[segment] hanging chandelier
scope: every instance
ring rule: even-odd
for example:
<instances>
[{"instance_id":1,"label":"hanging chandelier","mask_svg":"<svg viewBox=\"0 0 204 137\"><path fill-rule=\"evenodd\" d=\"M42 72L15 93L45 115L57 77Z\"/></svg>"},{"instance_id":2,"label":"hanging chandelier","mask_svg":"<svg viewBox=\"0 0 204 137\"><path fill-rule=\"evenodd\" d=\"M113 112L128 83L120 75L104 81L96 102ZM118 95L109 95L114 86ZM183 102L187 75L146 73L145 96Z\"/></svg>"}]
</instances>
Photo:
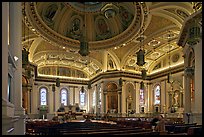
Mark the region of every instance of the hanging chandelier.
<instances>
[{"instance_id":1,"label":"hanging chandelier","mask_svg":"<svg viewBox=\"0 0 204 137\"><path fill-rule=\"evenodd\" d=\"M135 63L139 66L142 66L146 63L144 59L144 57L145 51L141 49L136 53L137 55L137 63Z\"/></svg>"},{"instance_id":2,"label":"hanging chandelier","mask_svg":"<svg viewBox=\"0 0 204 137\"><path fill-rule=\"evenodd\" d=\"M25 49L27 48L23 48L22 53L22 67L25 68L29 63L28 57L29 53L30 52ZM23 11L24 17L24 21L23 30L24 36L23 40L26 41L26 25L25 27L26 23L25 15L26 17L25 12L25 2L22 4L24 5L23 9L22 13ZM29 27L27 33L28 31L28 46L29 44Z\"/></svg>"},{"instance_id":3,"label":"hanging chandelier","mask_svg":"<svg viewBox=\"0 0 204 137\"><path fill-rule=\"evenodd\" d=\"M88 42L84 39L83 38L80 42L80 49L78 53L82 56L87 56L90 52L89 51L89 47Z\"/></svg>"},{"instance_id":4,"label":"hanging chandelier","mask_svg":"<svg viewBox=\"0 0 204 137\"><path fill-rule=\"evenodd\" d=\"M171 72L171 66L170 68L171 65L170 60L171 62L170 57L171 57L170 54L170 32L169 30L168 42L169 52L168 50L169 58L169 73L167 75L167 83L172 83L173 81L172 75Z\"/></svg>"},{"instance_id":5,"label":"hanging chandelier","mask_svg":"<svg viewBox=\"0 0 204 137\"><path fill-rule=\"evenodd\" d=\"M60 87L60 79L58 77L56 80L56 86L59 87ZM57 64L57 76L59 76L60 75L59 70L60 72L59 67L59 61ZM58 55L58 60L60 60L60 58ZM58 48L58 53L59 51L59 46ZM59 55L59 53L57 54Z\"/></svg>"},{"instance_id":6,"label":"hanging chandelier","mask_svg":"<svg viewBox=\"0 0 204 137\"><path fill-rule=\"evenodd\" d=\"M146 62L145 61L144 54L145 56L144 45L144 37L142 40L142 35L143 37L144 36L144 32L141 21L140 23L140 28L141 26L140 33L140 50L136 53L137 55L137 63L135 63L139 66L143 66ZM140 19L141 20L142 22L142 19ZM142 48L143 45L143 50ZM142 34L143 32L143 35Z\"/></svg>"},{"instance_id":7,"label":"hanging chandelier","mask_svg":"<svg viewBox=\"0 0 204 137\"><path fill-rule=\"evenodd\" d=\"M86 13L84 13L84 20L83 31L81 35L80 42L80 49L78 53L82 56L86 56L90 53L89 50L89 44L87 40L86 33ZM85 3L84 5L84 12L85 10Z\"/></svg>"}]
</instances>

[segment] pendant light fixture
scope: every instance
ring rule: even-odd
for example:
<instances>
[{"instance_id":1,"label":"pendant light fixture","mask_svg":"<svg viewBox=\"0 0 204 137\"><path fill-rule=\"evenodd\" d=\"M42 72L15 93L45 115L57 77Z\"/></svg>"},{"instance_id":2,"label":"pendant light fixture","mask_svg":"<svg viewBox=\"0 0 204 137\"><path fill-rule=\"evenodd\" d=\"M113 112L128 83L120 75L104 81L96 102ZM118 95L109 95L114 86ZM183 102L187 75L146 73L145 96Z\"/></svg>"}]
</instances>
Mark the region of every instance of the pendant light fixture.
<instances>
[{"instance_id":1,"label":"pendant light fixture","mask_svg":"<svg viewBox=\"0 0 204 137\"><path fill-rule=\"evenodd\" d=\"M25 49L27 48L23 48L22 53L22 67L25 68L29 63L28 58L29 52ZM26 24L25 26L26 22L26 21L25 17L26 19L25 15L26 17L25 10L25 2L23 2L23 9L24 7L23 11L24 21L23 30L24 34L24 38L23 39L25 44L26 38L26 33L25 35L26 31L25 33L26 29ZM28 46L29 44L29 27L28 29Z\"/></svg>"},{"instance_id":2,"label":"pendant light fixture","mask_svg":"<svg viewBox=\"0 0 204 137\"><path fill-rule=\"evenodd\" d=\"M170 65L171 67L171 65L170 61L171 63L170 59L171 55L170 57L170 38L171 34L170 36L170 30L167 38L168 40L168 46L169 50L168 53L169 57L168 55L169 59L169 72L167 76L167 83L172 83L172 78L171 69Z\"/></svg>"},{"instance_id":3,"label":"pendant light fixture","mask_svg":"<svg viewBox=\"0 0 204 137\"><path fill-rule=\"evenodd\" d=\"M86 15L85 8L86 4L82 5L84 6L84 20L83 31L81 35L80 42L80 49L78 53L82 56L86 56L90 53L89 50L89 44L87 40L86 33L86 26L87 28L86 23Z\"/></svg>"},{"instance_id":4,"label":"pendant light fixture","mask_svg":"<svg viewBox=\"0 0 204 137\"><path fill-rule=\"evenodd\" d=\"M139 66L143 66L145 64L145 60L144 56L145 52L143 48L142 50L142 45L144 49L144 33L142 36L142 34L144 31L142 25L142 18L140 18L141 23L140 21L140 28L141 26L140 31L140 50L136 53L137 55L137 63L135 63Z\"/></svg>"},{"instance_id":5,"label":"pendant light fixture","mask_svg":"<svg viewBox=\"0 0 204 137\"><path fill-rule=\"evenodd\" d=\"M60 79L58 77L56 80L56 86L59 87L60 87ZM57 65L57 76L59 76L60 75L59 70L59 61L58 62ZM59 46L58 48L58 58L59 59L57 60L60 60L59 53Z\"/></svg>"}]
</instances>

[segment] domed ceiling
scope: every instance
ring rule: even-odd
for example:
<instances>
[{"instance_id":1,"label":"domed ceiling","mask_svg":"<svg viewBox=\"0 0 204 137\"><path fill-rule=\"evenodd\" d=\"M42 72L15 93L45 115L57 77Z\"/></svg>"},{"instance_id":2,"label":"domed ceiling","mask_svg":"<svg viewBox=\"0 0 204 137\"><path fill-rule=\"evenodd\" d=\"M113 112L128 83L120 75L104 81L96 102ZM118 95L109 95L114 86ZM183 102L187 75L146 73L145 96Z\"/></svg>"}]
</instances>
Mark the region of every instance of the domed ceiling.
<instances>
[{"instance_id":1,"label":"domed ceiling","mask_svg":"<svg viewBox=\"0 0 204 137\"><path fill-rule=\"evenodd\" d=\"M51 75L55 75L57 67L61 69L62 74L68 77L81 78L85 78L89 79L94 77L100 73L111 70L116 70L129 71L135 73L140 73L141 69L146 69L149 75L168 67L169 55L171 60L170 63L175 66L183 64L182 52L182 48L176 44L182 25L186 18L194 12L193 5L195 3L187 2L111 2L26 2L24 6L22 3L24 17L23 20L27 26L23 28L23 36L27 35L23 42L23 46L30 52L28 60L38 66L39 74ZM80 41L85 39L88 43L90 52L89 56L81 56L78 52L80 48ZM141 48L145 50L145 65L141 67L136 64L137 60L136 53Z\"/></svg>"}]
</instances>

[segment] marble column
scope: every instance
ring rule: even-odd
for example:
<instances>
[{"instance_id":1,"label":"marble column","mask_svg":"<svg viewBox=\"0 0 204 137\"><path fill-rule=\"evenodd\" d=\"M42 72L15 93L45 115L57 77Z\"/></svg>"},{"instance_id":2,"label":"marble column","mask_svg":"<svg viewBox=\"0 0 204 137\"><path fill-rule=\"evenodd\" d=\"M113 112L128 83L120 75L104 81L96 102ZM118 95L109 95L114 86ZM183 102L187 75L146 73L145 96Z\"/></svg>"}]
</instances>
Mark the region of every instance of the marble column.
<instances>
[{"instance_id":1,"label":"marble column","mask_svg":"<svg viewBox=\"0 0 204 137\"><path fill-rule=\"evenodd\" d=\"M32 105L31 107L32 103L31 105L32 95L31 97L32 91L32 87L29 87L28 90L28 104L29 102L28 107L28 112L27 110L28 114L30 113L31 115Z\"/></svg>"},{"instance_id":2,"label":"marble column","mask_svg":"<svg viewBox=\"0 0 204 137\"><path fill-rule=\"evenodd\" d=\"M140 85L140 83L136 82L135 85L136 89L135 87L136 91L135 90L136 94L136 113L140 113L140 105L139 100L140 94L139 96L140 92L139 94L140 87L139 83Z\"/></svg>"},{"instance_id":3,"label":"marble column","mask_svg":"<svg viewBox=\"0 0 204 137\"><path fill-rule=\"evenodd\" d=\"M103 82L104 84L103 80L101 83L101 112L104 113L104 87L102 86L104 86Z\"/></svg>"},{"instance_id":4,"label":"marble column","mask_svg":"<svg viewBox=\"0 0 204 137\"><path fill-rule=\"evenodd\" d=\"M75 85L73 88L73 105L75 105Z\"/></svg>"},{"instance_id":5,"label":"marble column","mask_svg":"<svg viewBox=\"0 0 204 137\"><path fill-rule=\"evenodd\" d=\"M117 91L118 93L118 114L121 114L122 102L122 94L121 96L122 92L122 87L121 90Z\"/></svg>"},{"instance_id":6,"label":"marble column","mask_svg":"<svg viewBox=\"0 0 204 137\"><path fill-rule=\"evenodd\" d=\"M102 112L107 113L107 91L103 91L103 95L104 101L103 100L104 104L103 102L104 106L104 111Z\"/></svg>"},{"instance_id":7,"label":"marble column","mask_svg":"<svg viewBox=\"0 0 204 137\"><path fill-rule=\"evenodd\" d=\"M15 96L15 100L14 102L16 109L16 113L18 116L18 110L21 115L23 110L22 105L22 46L21 42L22 30L22 19L21 6L21 2L11 2L10 5L10 42L10 46L12 50L11 51L13 56L17 56L18 58L17 63L16 61L17 68L14 73L15 77L14 75L15 87L15 95L19 95L17 96Z\"/></svg>"},{"instance_id":8,"label":"marble column","mask_svg":"<svg viewBox=\"0 0 204 137\"><path fill-rule=\"evenodd\" d=\"M125 86L122 86L122 90L121 97L122 98L121 101L122 102L121 107L121 111L122 115L125 115L126 113L126 97Z\"/></svg>"},{"instance_id":9,"label":"marble column","mask_svg":"<svg viewBox=\"0 0 204 137\"><path fill-rule=\"evenodd\" d=\"M11 54L18 57L18 59L16 63L17 68L14 73L15 88L14 93L16 95L14 99L15 109L15 115L20 116L19 120L13 125L17 128L15 129L14 130L14 134L19 135L25 134L25 125L24 121L25 117L25 111L23 107L22 106L22 46L21 42L22 32L22 11L21 2L10 2L10 29L10 47L12 52Z\"/></svg>"},{"instance_id":10,"label":"marble column","mask_svg":"<svg viewBox=\"0 0 204 137\"><path fill-rule=\"evenodd\" d=\"M57 112L56 111L55 96L55 89L56 88L52 89L53 97L53 113ZM54 91L53 92L53 90L54 90Z\"/></svg>"},{"instance_id":11,"label":"marble column","mask_svg":"<svg viewBox=\"0 0 204 137\"><path fill-rule=\"evenodd\" d=\"M147 93L147 112L150 113L151 111L151 90L152 92L151 88L151 84L149 82L147 85L146 95Z\"/></svg>"},{"instance_id":12,"label":"marble column","mask_svg":"<svg viewBox=\"0 0 204 137\"><path fill-rule=\"evenodd\" d=\"M107 51L105 50L103 50L103 61L102 59L103 63L102 62L103 66L103 71L107 71L107 59L108 61L107 57L108 59L107 55Z\"/></svg>"},{"instance_id":13,"label":"marble column","mask_svg":"<svg viewBox=\"0 0 204 137\"><path fill-rule=\"evenodd\" d=\"M7 96L8 81L8 64L7 66L8 62L8 46L9 48L8 43L9 45L8 41L9 37L8 38L9 32L9 2L2 2L2 64L6 64L4 65L2 65L2 75L1 77L3 78L2 83L2 97L4 100L8 100L7 99L8 94Z\"/></svg>"},{"instance_id":14,"label":"marble column","mask_svg":"<svg viewBox=\"0 0 204 137\"><path fill-rule=\"evenodd\" d=\"M165 84L165 80L163 81L161 81L161 93L160 91L161 95L160 93L161 100L160 98L161 104L161 108L160 109L161 111L159 112L164 113L164 108L166 104L166 96L165 98L166 91Z\"/></svg>"},{"instance_id":15,"label":"marble column","mask_svg":"<svg viewBox=\"0 0 204 137\"><path fill-rule=\"evenodd\" d=\"M32 89L33 88L29 89L29 109L30 115L32 113L31 109L32 111Z\"/></svg>"},{"instance_id":16,"label":"marble column","mask_svg":"<svg viewBox=\"0 0 204 137\"><path fill-rule=\"evenodd\" d=\"M95 86L95 91L96 91L95 93L96 97L95 95L96 99L96 105L95 107L96 113L97 116L99 112L99 107L98 109L99 105L99 100L98 99L99 95L98 97L98 92L97 83Z\"/></svg>"},{"instance_id":17,"label":"marble column","mask_svg":"<svg viewBox=\"0 0 204 137\"><path fill-rule=\"evenodd\" d=\"M196 45L194 46L195 56L195 71L194 75L195 81L194 79L195 85L195 100L194 113L193 111L194 115L194 119L193 122L195 122L201 125L202 125L202 80L203 82L202 77L202 55L203 57L202 52L202 39L200 39L200 42Z\"/></svg>"},{"instance_id":18,"label":"marble column","mask_svg":"<svg viewBox=\"0 0 204 137\"><path fill-rule=\"evenodd\" d=\"M186 115L187 113L191 113L191 93L190 89L191 91L190 83L190 79L192 78L190 78L188 73L184 72L185 73L184 76L185 77L184 82L185 83L184 90L184 99L185 97L184 102L184 119L185 123L188 123L188 117Z\"/></svg>"}]
</instances>

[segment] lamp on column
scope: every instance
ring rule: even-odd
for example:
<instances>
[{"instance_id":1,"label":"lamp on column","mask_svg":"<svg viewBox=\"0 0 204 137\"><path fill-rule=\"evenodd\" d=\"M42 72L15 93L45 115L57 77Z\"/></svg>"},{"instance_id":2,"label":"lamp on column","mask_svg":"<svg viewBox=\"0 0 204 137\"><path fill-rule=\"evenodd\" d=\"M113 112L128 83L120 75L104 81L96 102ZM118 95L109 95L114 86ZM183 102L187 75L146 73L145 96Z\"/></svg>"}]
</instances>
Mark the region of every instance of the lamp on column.
<instances>
[{"instance_id":1,"label":"lamp on column","mask_svg":"<svg viewBox=\"0 0 204 137\"><path fill-rule=\"evenodd\" d=\"M142 80L140 83L140 89L144 89L144 82Z\"/></svg>"},{"instance_id":2,"label":"lamp on column","mask_svg":"<svg viewBox=\"0 0 204 137\"><path fill-rule=\"evenodd\" d=\"M195 44L199 43L201 34L200 33L200 28L198 24L198 22L195 18L195 20L192 21L194 22L192 22L190 27L189 28L189 34L188 32L189 36L187 42L190 46L197 45Z\"/></svg>"},{"instance_id":3,"label":"lamp on column","mask_svg":"<svg viewBox=\"0 0 204 137\"><path fill-rule=\"evenodd\" d=\"M119 81L119 86L122 86L123 82L122 78L120 78Z\"/></svg>"},{"instance_id":4,"label":"lamp on column","mask_svg":"<svg viewBox=\"0 0 204 137\"><path fill-rule=\"evenodd\" d=\"M55 84L52 84L52 91L55 92Z\"/></svg>"},{"instance_id":5,"label":"lamp on column","mask_svg":"<svg viewBox=\"0 0 204 137\"><path fill-rule=\"evenodd\" d=\"M81 92L84 93L84 86L81 87Z\"/></svg>"},{"instance_id":6,"label":"lamp on column","mask_svg":"<svg viewBox=\"0 0 204 137\"><path fill-rule=\"evenodd\" d=\"M88 89L89 89L93 88L91 86L91 82L89 80L88 85Z\"/></svg>"},{"instance_id":7,"label":"lamp on column","mask_svg":"<svg viewBox=\"0 0 204 137\"><path fill-rule=\"evenodd\" d=\"M56 86L59 87L60 87L60 79L58 77L56 80Z\"/></svg>"},{"instance_id":8,"label":"lamp on column","mask_svg":"<svg viewBox=\"0 0 204 137\"><path fill-rule=\"evenodd\" d=\"M146 69L142 69L141 74L143 80L145 80L147 75L146 72L148 71Z\"/></svg>"}]
</instances>

